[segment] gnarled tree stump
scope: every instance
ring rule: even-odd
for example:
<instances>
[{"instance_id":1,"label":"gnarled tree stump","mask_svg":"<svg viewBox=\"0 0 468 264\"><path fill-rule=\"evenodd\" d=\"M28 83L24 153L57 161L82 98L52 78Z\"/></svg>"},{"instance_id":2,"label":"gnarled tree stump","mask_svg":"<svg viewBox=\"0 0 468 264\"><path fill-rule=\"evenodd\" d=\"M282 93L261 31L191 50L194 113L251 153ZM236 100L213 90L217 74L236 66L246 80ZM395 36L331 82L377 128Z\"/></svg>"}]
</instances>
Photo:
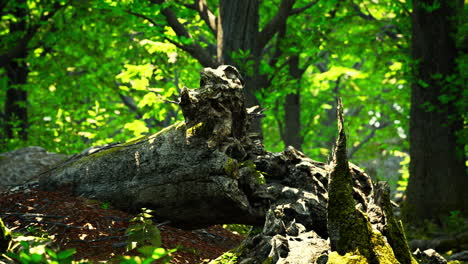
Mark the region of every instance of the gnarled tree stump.
<instances>
[{"instance_id":1,"label":"gnarled tree stump","mask_svg":"<svg viewBox=\"0 0 468 264\"><path fill-rule=\"evenodd\" d=\"M244 108L243 79L234 67L224 65L215 69L207 68L202 71L199 90L183 89L179 103L186 121L177 123L157 133L135 141L100 149L93 153L72 158L41 176L40 187L48 189L67 185L77 194L108 202L125 209L151 208L159 218L170 220L172 224L190 228L194 228L223 223L251 224L264 227L260 233L250 235L234 252L241 263L316 263L347 261L350 256L372 263L410 263L414 261L409 253L401 226L392 216L387 186L379 185L375 186L364 172L346 160L346 146L341 112L339 118L341 126L334 161L329 165L311 160L300 152L291 147L280 153L272 153L265 150L259 139L247 133L249 125L259 114Z\"/></svg>"}]
</instances>

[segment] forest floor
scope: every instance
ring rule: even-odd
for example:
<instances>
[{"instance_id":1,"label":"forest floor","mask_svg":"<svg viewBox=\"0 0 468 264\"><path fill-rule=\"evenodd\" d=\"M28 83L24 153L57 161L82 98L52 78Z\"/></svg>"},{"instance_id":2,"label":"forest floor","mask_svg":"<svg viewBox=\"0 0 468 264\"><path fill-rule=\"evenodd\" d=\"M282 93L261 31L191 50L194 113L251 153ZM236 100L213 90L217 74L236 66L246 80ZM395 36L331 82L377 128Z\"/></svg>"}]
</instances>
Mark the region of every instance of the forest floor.
<instances>
[{"instance_id":1,"label":"forest floor","mask_svg":"<svg viewBox=\"0 0 468 264\"><path fill-rule=\"evenodd\" d=\"M74 197L66 190L62 190L50 192L33 189L15 193L0 194L0 215L8 228L14 232L19 232L25 235L32 235L52 238L51 247L60 249L75 248L78 252L74 255L76 260L86 259L91 262L117 262L118 256L132 255L132 252L126 252L127 238L125 231L131 223L130 220L136 216L116 209L105 203L80 197ZM161 223L158 227L161 231L162 247L169 249L178 248L172 255L171 263L183 264L199 263L216 258L236 246L242 241L243 237L218 226L213 226L205 229L191 230L184 230L172 227L168 224Z\"/></svg>"}]
</instances>

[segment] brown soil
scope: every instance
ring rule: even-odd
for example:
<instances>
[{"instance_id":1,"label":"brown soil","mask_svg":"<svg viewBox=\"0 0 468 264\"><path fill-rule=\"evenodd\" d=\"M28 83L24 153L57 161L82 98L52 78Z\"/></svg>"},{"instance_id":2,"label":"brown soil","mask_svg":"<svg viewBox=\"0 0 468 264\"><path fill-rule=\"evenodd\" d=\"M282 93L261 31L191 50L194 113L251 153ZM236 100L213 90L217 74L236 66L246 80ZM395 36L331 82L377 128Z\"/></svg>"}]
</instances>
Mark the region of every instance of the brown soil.
<instances>
[{"instance_id":1,"label":"brown soil","mask_svg":"<svg viewBox=\"0 0 468 264\"><path fill-rule=\"evenodd\" d=\"M119 256L136 254L125 250L127 238L125 231L134 215L115 209L108 205L100 202L79 197L74 197L66 190L49 192L34 189L15 193L0 194L0 215L7 226L14 232L19 232L25 235L46 236L53 237L53 247L63 249L76 248L75 260L86 259L92 262L116 260ZM164 224L159 226L164 248L168 249L179 248L172 256L171 263L200 263L217 257L240 243L244 237L233 233L219 226L213 226L205 229L193 230L182 230ZM153 219L157 225L157 219Z\"/></svg>"}]
</instances>

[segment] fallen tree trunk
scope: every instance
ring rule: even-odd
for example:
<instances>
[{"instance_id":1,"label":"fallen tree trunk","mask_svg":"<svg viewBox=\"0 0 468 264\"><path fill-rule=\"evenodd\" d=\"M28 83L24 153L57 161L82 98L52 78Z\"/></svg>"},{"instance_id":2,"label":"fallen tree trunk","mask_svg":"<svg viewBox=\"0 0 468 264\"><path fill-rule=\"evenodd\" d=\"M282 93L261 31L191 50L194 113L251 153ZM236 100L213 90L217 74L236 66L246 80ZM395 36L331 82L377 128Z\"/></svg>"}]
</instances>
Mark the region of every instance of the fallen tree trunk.
<instances>
[{"instance_id":1,"label":"fallen tree trunk","mask_svg":"<svg viewBox=\"0 0 468 264\"><path fill-rule=\"evenodd\" d=\"M196 90L183 89L179 103L185 118L185 122L177 123L157 133L135 141L99 149L93 153L77 156L42 175L40 179L40 187L47 189L68 185L76 194L108 202L125 209L152 208L160 219L170 220L172 224L192 228L222 223L232 223L260 225L264 228L259 234L251 234L240 247L232 252L244 263L312 263L319 261L339 262L349 255L358 256L371 263L413 263L401 227L392 216L387 189L383 186L375 188L370 179L363 171L346 160L344 129L340 131L334 162L329 165L311 160L300 152L291 147L280 153L271 153L265 150L259 139L247 133L250 122L261 115L255 108L246 110L244 106L243 79L233 66L221 66L217 69L204 69L201 74L200 88Z\"/></svg>"}]
</instances>

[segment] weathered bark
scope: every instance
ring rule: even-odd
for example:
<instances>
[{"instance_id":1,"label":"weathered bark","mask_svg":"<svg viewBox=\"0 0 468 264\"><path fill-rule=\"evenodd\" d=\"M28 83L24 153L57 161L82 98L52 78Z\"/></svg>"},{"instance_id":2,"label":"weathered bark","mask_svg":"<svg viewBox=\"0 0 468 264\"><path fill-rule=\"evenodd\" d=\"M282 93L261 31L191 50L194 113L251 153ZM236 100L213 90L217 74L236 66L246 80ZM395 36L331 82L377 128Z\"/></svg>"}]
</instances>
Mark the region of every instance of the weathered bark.
<instances>
[{"instance_id":1,"label":"weathered bark","mask_svg":"<svg viewBox=\"0 0 468 264\"><path fill-rule=\"evenodd\" d=\"M217 70L205 69L202 73L201 88L196 90L182 90L180 104L186 121L167 128L158 133L130 143L115 145L98 150L92 154L74 158L55 169L44 174L40 184L45 188L52 188L59 185L69 185L78 194L110 202L122 208L137 208L146 207L155 209L159 217L169 219L175 224L194 227L226 222L260 223L263 215L255 210L239 187L239 170L246 166L240 164L246 157L247 153L243 146L248 139L246 133L247 112L245 108L240 75L234 67L224 67Z\"/></svg>"},{"instance_id":2,"label":"weathered bark","mask_svg":"<svg viewBox=\"0 0 468 264\"><path fill-rule=\"evenodd\" d=\"M408 263L413 260L404 258L410 252L396 253L397 247L405 239L401 229L395 231L393 215L389 212L390 204L388 193L379 188L375 189L369 177L357 167L347 162L343 128L340 132L335 162L331 166L310 159L292 147L280 153L270 153L263 148L261 142L247 132L250 122L259 115L245 109L243 94L243 79L233 66L220 66L216 70L208 68L202 71L200 89L182 91L179 104L185 117L185 122L180 122L159 132L136 141L102 148L92 153L75 157L42 175L39 186L49 189L67 185L77 194L109 202L123 208L137 209L143 207L154 209L157 217L170 220L172 224L191 228L223 223L232 223L264 225L260 234L252 234L234 252L243 263L303 263L313 263L320 258L326 260L330 247L342 255L350 253L368 259L370 263L382 263L386 259ZM345 257L335 252L330 255L336 263ZM353 236L360 239L352 242ZM342 195L343 187L348 191Z\"/></svg>"},{"instance_id":3,"label":"weathered bark","mask_svg":"<svg viewBox=\"0 0 468 264\"><path fill-rule=\"evenodd\" d=\"M463 81L458 82L452 78L458 76L456 59L458 55L455 38L458 24L457 15L463 8L458 6L460 1L443 1L437 2L430 0L414 0L412 16L412 56L414 60L414 76L411 90L410 139L410 176L404 208L403 212L407 221L416 224L422 224L425 219L434 220L440 223L452 211L458 210L467 215L468 209L468 193L465 186L468 186L468 177L466 173L464 145L463 140L457 137L457 133L463 129L463 113L457 107L459 100L464 100L462 96L463 87Z\"/></svg>"},{"instance_id":4,"label":"weathered bark","mask_svg":"<svg viewBox=\"0 0 468 264\"><path fill-rule=\"evenodd\" d=\"M338 118L340 125L340 135L337 141L333 164L327 165L312 161L293 148L279 154L270 154L256 161L257 167L268 174L266 190L275 190L262 197L270 197L270 206L267 212L263 229L260 234L252 234L237 248L231 251L240 263L409 263L416 263L408 248L401 225L397 224L391 211L388 186L381 184L374 187L369 177L361 170L347 161L346 150L346 143L343 126L343 118L341 113ZM221 258L211 263L222 263ZM341 111L341 103L338 108Z\"/></svg>"}]
</instances>

